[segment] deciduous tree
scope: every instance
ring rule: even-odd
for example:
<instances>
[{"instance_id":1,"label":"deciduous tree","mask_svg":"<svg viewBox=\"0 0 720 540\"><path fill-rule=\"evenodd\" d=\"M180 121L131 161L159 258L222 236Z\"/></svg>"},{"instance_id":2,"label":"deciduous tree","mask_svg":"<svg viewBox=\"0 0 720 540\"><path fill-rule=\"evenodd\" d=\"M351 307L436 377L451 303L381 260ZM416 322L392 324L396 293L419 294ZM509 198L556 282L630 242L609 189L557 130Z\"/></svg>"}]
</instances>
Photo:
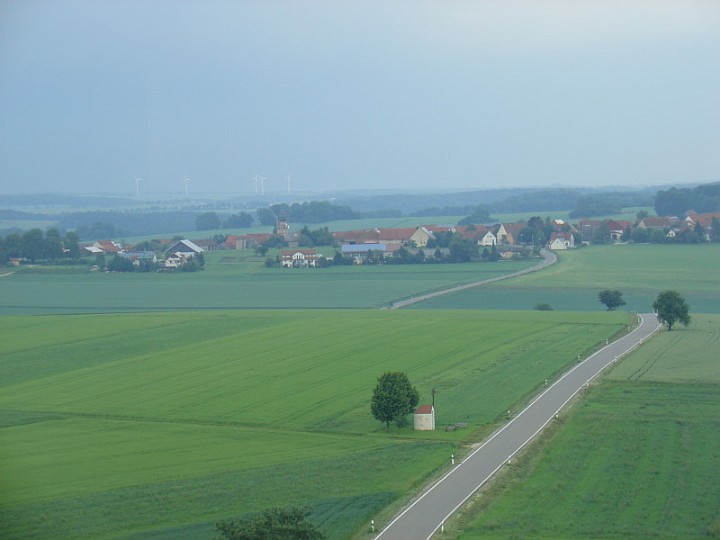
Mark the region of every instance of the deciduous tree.
<instances>
[{"instance_id":1,"label":"deciduous tree","mask_svg":"<svg viewBox=\"0 0 720 540\"><path fill-rule=\"evenodd\" d=\"M402 372L386 372L379 378L371 399L371 410L374 417L378 420L385 423L388 430L390 422L404 419L406 415L412 412L419 402L419 392L410 382L406 374Z\"/></svg>"},{"instance_id":2,"label":"deciduous tree","mask_svg":"<svg viewBox=\"0 0 720 540\"><path fill-rule=\"evenodd\" d=\"M622 298L623 293L618 290L602 290L598 295L599 301L605 305L608 310L613 310L616 308L626 304L626 303Z\"/></svg>"},{"instance_id":3,"label":"deciduous tree","mask_svg":"<svg viewBox=\"0 0 720 540\"><path fill-rule=\"evenodd\" d=\"M216 212L205 212L197 216L195 220L196 230L206 230L219 229L221 225L220 218Z\"/></svg>"},{"instance_id":4,"label":"deciduous tree","mask_svg":"<svg viewBox=\"0 0 720 540\"><path fill-rule=\"evenodd\" d=\"M677 321L687 327L691 320L689 313L689 307L684 298L678 292L671 290L660 292L653 304L653 309L657 312L657 316L660 321L668 326L670 332Z\"/></svg>"}]
</instances>

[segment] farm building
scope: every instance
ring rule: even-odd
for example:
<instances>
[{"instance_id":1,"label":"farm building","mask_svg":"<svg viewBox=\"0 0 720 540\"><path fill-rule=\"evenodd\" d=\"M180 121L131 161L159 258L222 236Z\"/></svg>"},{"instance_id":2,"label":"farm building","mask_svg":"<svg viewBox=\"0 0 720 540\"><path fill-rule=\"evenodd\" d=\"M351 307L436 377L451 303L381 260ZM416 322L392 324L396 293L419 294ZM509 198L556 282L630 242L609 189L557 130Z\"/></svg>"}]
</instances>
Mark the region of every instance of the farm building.
<instances>
[{"instance_id":1,"label":"farm building","mask_svg":"<svg viewBox=\"0 0 720 540\"><path fill-rule=\"evenodd\" d=\"M415 409L414 414L414 430L435 430L435 410L433 405L423 405Z\"/></svg>"},{"instance_id":2,"label":"farm building","mask_svg":"<svg viewBox=\"0 0 720 540\"><path fill-rule=\"evenodd\" d=\"M167 249L165 253L169 255L172 254L183 254L186 256L191 256L203 252L204 250L189 239L185 239L177 242Z\"/></svg>"},{"instance_id":3,"label":"farm building","mask_svg":"<svg viewBox=\"0 0 720 540\"><path fill-rule=\"evenodd\" d=\"M357 244L341 245L341 254L344 256L351 256L356 264L361 264L368 257L370 252L377 254L385 255L388 247L384 244L375 243L377 244Z\"/></svg>"}]
</instances>

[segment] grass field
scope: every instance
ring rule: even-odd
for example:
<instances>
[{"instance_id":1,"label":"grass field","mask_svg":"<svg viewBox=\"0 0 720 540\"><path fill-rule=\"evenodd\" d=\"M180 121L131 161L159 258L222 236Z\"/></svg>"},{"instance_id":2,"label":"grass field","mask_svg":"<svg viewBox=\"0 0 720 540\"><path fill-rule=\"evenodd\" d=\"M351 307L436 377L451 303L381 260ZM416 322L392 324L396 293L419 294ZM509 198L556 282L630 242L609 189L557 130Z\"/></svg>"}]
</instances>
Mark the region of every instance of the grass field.
<instances>
[{"instance_id":1,"label":"grass field","mask_svg":"<svg viewBox=\"0 0 720 540\"><path fill-rule=\"evenodd\" d=\"M311 517L335 538L347 538L393 500L420 486L429 473L442 467L461 441L487 433L506 410L513 409L582 353L626 326L626 316L620 313L572 314L537 312L298 311L264 311L5 317L0 328L0 538L211 538L214 521L280 504L310 504L314 509ZM469 429L455 432L414 432L393 427L389 432L369 415L369 397L377 376L388 370L406 370L426 402L433 385L437 390L438 424L468 422Z\"/></svg>"},{"instance_id":2,"label":"grass field","mask_svg":"<svg viewBox=\"0 0 720 540\"><path fill-rule=\"evenodd\" d=\"M720 332L720 316L698 316L688 329L662 333L617 365L568 417L553 428L555 434L546 438L493 487L487 497L480 497L475 504L456 524L467 529L457 537L463 540L505 538L547 539L598 538L720 538L720 388L720 361L717 355Z\"/></svg>"},{"instance_id":3,"label":"grass field","mask_svg":"<svg viewBox=\"0 0 720 540\"><path fill-rule=\"evenodd\" d=\"M537 261L419 265L348 266L312 269L265 268L261 261L247 262L247 252L214 252L206 254L207 269L201 272L189 273L109 274L97 272L91 273L18 273L0 278L0 315L133 311L263 308L378 308L395 301L423 293L513 272L537 263Z\"/></svg>"},{"instance_id":4,"label":"grass field","mask_svg":"<svg viewBox=\"0 0 720 540\"><path fill-rule=\"evenodd\" d=\"M475 288L414 305L415 309L532 309L537 303L549 303L554 309L592 311L604 308L596 297L602 289L620 289L627 304L622 309L648 312L658 293L663 290L674 289L681 293L689 303L692 313L720 313L720 244L690 245L670 245L628 244L623 245L596 246L559 253L559 263L542 271L495 284L491 287Z\"/></svg>"}]
</instances>

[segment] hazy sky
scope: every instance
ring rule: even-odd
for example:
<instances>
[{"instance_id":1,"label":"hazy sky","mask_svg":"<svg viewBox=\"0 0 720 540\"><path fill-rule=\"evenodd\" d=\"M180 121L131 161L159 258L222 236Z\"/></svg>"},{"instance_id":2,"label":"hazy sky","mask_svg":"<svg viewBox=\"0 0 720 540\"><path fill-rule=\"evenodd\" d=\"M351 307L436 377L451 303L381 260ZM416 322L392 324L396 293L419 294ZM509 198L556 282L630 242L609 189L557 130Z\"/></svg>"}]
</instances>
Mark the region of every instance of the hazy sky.
<instances>
[{"instance_id":1,"label":"hazy sky","mask_svg":"<svg viewBox=\"0 0 720 540\"><path fill-rule=\"evenodd\" d=\"M706 182L720 179L720 2L716 0L550 1L538 0L414 1L0 0L0 193L39 192L135 192L134 176L141 177L141 191L184 191L183 176L190 177L190 192L253 192L255 174L264 175L266 192L287 190L286 175L292 174L292 191L358 188L479 188L542 185L589 185Z\"/></svg>"}]
</instances>

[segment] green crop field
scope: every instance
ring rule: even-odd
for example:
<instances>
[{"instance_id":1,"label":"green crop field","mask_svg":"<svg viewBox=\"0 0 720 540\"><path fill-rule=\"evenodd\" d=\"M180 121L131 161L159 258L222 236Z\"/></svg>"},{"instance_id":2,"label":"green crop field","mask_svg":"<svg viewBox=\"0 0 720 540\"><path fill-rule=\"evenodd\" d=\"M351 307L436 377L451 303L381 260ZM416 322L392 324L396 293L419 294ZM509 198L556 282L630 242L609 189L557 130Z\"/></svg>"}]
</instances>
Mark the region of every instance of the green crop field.
<instances>
[{"instance_id":1,"label":"green crop field","mask_svg":"<svg viewBox=\"0 0 720 540\"><path fill-rule=\"evenodd\" d=\"M648 312L658 292L668 289L678 290L687 300L693 313L720 313L720 244L690 245L665 245L629 244L624 245L593 246L559 253L559 263L540 272L501 282L488 287L475 288L430 300L412 307L419 309L439 308L444 309L533 309L537 303L546 303L558 310L593 310L604 309L596 297L602 289L620 289L627 304L623 309Z\"/></svg>"},{"instance_id":2,"label":"green crop field","mask_svg":"<svg viewBox=\"0 0 720 540\"><path fill-rule=\"evenodd\" d=\"M214 522L279 504L308 504L314 509L311 518L335 539L348 538L390 503L421 486L429 474L447 466L447 458L464 440L474 440L489 432L508 409L515 410L549 378L555 377L578 356L626 327L627 316L620 313L571 314L555 312L373 311L263 311L259 310L23 317L4 317L0 329L0 538L212 538ZM406 371L426 402L435 386L439 425L467 421L467 430L420 432L393 427L389 432L369 414L369 398L377 376L388 370Z\"/></svg>"},{"instance_id":3,"label":"green crop field","mask_svg":"<svg viewBox=\"0 0 720 540\"><path fill-rule=\"evenodd\" d=\"M347 266L312 269L265 268L261 261L248 262L248 252L208 252L206 270L199 272L107 274L98 272L80 273L61 268L58 272L43 273L21 272L0 278L0 315L81 313L96 312L263 308L379 308L395 301L432 291L517 271L537 263L533 261L483 263L362 266Z\"/></svg>"},{"instance_id":4,"label":"green crop field","mask_svg":"<svg viewBox=\"0 0 720 540\"><path fill-rule=\"evenodd\" d=\"M594 538L720 538L720 361L717 354L720 337L720 316L698 316L688 329L662 333L618 364L569 416L553 428L554 434L541 440L539 446L501 478L457 523L466 531L458 536L463 540L505 538L547 539Z\"/></svg>"}]
</instances>

